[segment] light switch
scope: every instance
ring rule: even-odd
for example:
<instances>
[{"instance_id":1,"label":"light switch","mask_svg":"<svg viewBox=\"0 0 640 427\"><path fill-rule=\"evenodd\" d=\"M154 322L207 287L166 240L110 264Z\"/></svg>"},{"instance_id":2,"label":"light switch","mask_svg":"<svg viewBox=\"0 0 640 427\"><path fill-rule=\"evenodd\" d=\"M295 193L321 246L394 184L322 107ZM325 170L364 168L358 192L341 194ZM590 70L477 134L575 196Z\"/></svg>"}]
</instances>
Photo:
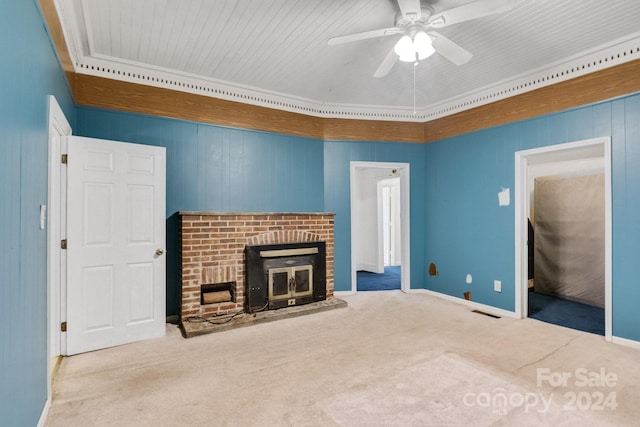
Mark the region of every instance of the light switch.
<instances>
[{"instance_id":1,"label":"light switch","mask_svg":"<svg viewBox=\"0 0 640 427\"><path fill-rule=\"evenodd\" d=\"M40 205L40 230L44 230L46 225L46 214L47 206L45 205Z\"/></svg>"},{"instance_id":2,"label":"light switch","mask_svg":"<svg viewBox=\"0 0 640 427\"><path fill-rule=\"evenodd\" d=\"M508 188L504 188L499 192L498 196L499 200L499 206L509 206L510 204L510 189Z\"/></svg>"}]
</instances>

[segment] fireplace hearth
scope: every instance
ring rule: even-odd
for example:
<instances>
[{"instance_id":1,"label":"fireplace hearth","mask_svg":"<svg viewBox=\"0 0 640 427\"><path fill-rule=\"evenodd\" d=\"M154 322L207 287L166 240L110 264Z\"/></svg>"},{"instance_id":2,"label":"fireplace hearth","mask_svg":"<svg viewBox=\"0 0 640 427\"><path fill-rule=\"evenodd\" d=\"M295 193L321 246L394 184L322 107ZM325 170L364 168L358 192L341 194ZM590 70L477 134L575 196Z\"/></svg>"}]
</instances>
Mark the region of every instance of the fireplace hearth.
<instances>
[{"instance_id":1,"label":"fireplace hearth","mask_svg":"<svg viewBox=\"0 0 640 427\"><path fill-rule=\"evenodd\" d=\"M326 242L297 242L291 243L264 245L249 245L245 247L246 271L246 310L251 313L268 309L274 309L310 303L326 299Z\"/></svg>"},{"instance_id":2,"label":"fireplace hearth","mask_svg":"<svg viewBox=\"0 0 640 427\"><path fill-rule=\"evenodd\" d=\"M250 310L259 317L272 318L276 311L266 309L286 307L290 311L299 311L319 303L323 306L330 303L333 299L334 213L234 213L181 211L179 230L180 249L178 253L180 292L180 322L186 322L216 320ZM248 279L246 254L248 247L260 248L255 256L261 262L260 276L251 287L246 286Z\"/></svg>"},{"instance_id":3,"label":"fireplace hearth","mask_svg":"<svg viewBox=\"0 0 640 427\"><path fill-rule=\"evenodd\" d=\"M178 260L181 288L180 328L185 338L330 310L347 306L346 302L334 297L334 213L233 213L180 211ZM248 266L254 263L259 267L254 270Z\"/></svg>"}]
</instances>

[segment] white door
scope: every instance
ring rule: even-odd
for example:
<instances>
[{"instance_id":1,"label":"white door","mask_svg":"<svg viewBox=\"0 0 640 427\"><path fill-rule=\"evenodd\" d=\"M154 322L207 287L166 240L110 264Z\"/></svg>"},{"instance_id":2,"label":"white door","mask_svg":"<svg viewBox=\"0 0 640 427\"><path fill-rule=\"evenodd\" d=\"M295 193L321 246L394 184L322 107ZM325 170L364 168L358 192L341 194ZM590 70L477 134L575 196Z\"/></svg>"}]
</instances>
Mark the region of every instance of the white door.
<instances>
[{"instance_id":1,"label":"white door","mask_svg":"<svg viewBox=\"0 0 640 427\"><path fill-rule=\"evenodd\" d=\"M165 335L165 159L165 148L71 136L68 137L67 249L67 319L66 354L70 355Z\"/></svg>"}]
</instances>

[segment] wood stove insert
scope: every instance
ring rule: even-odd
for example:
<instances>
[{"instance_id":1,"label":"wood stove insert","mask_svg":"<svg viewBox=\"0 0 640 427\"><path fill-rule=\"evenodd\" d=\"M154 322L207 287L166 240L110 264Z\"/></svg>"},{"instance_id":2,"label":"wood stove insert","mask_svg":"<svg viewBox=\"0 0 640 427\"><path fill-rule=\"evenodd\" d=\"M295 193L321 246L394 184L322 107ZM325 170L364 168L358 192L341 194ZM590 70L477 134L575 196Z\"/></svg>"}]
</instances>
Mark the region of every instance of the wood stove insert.
<instances>
[{"instance_id":1,"label":"wood stove insert","mask_svg":"<svg viewBox=\"0 0 640 427\"><path fill-rule=\"evenodd\" d=\"M246 273L245 292L248 313L255 312L267 309L273 309L309 303L326 299L326 242L298 242L292 243L245 246Z\"/></svg>"}]
</instances>

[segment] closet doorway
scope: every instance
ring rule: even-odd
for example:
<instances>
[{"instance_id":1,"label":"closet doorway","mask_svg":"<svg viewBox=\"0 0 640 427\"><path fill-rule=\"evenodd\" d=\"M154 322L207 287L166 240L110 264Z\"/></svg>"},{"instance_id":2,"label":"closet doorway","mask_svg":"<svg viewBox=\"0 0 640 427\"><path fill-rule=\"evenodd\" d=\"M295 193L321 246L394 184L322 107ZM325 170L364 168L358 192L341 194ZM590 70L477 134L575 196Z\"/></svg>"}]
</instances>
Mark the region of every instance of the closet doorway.
<instances>
[{"instance_id":1,"label":"closet doorway","mask_svg":"<svg viewBox=\"0 0 640 427\"><path fill-rule=\"evenodd\" d=\"M610 138L599 138L516 152L516 202L515 206L516 240L516 312L521 317L530 317L605 335L606 340L611 340L611 183ZM604 317L604 332L592 324L589 329L583 329L577 319L565 316L568 311L587 317L585 310L594 308L590 313Z\"/></svg>"}]
</instances>

